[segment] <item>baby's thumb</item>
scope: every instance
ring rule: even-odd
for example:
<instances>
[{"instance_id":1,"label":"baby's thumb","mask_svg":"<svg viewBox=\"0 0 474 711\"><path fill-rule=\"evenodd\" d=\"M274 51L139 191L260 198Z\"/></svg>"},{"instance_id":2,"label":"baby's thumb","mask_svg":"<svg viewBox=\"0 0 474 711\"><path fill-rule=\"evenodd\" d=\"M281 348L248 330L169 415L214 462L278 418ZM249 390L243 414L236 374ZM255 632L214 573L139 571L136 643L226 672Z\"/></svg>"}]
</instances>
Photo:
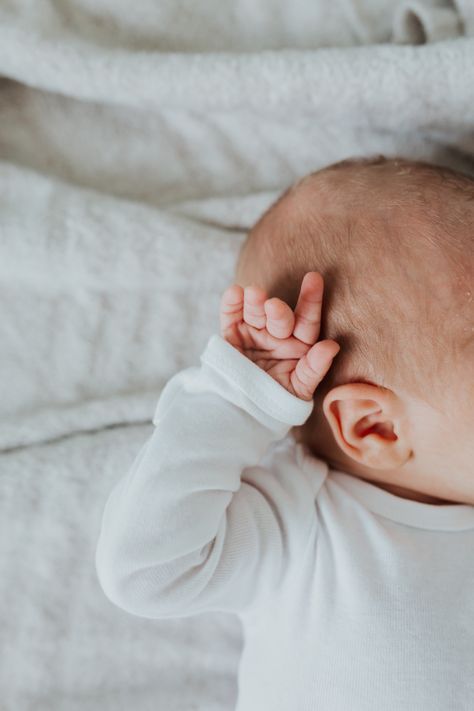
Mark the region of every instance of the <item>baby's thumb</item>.
<instances>
[{"instance_id":1,"label":"baby's thumb","mask_svg":"<svg viewBox=\"0 0 474 711\"><path fill-rule=\"evenodd\" d=\"M327 339L316 343L310 349L298 362L293 373L292 384L298 396L307 400L311 399L317 387L329 370L335 357L340 350L340 346L335 341Z\"/></svg>"}]
</instances>

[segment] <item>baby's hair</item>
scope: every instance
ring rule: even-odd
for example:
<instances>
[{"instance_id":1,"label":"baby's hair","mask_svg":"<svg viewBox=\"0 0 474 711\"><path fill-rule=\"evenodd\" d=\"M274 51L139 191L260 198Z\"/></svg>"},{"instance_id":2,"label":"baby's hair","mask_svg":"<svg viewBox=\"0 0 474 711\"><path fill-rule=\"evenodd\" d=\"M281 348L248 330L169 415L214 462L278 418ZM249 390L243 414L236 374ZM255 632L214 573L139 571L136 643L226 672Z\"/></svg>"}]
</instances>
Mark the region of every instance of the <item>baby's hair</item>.
<instances>
[{"instance_id":1,"label":"baby's hair","mask_svg":"<svg viewBox=\"0 0 474 711\"><path fill-rule=\"evenodd\" d=\"M370 168L377 166L383 166L392 171L394 175L409 176L405 186L407 190L418 190L417 197L422 200L426 193L427 184L431 190L436 189L452 191L453 197L458 201L474 202L474 177L459 172L452 169L420 161L412 161L400 158L390 159L380 154L375 156L360 158L349 158L338 162L304 176L288 187L261 217L259 221L272 212L285 198L290 196L303 186L314 181L314 179L332 173L337 175L338 171L350 170L350 176L347 171L347 180L351 183L357 185Z\"/></svg>"},{"instance_id":2,"label":"baby's hair","mask_svg":"<svg viewBox=\"0 0 474 711\"><path fill-rule=\"evenodd\" d=\"M474 341L473 297L474 251L474 179L452 170L424 163L378 156L374 158L345 160L304 177L286 190L252 228L242 249L236 277L243 284L256 283L267 289L269 295L281 297L294 307L302 277L309 270L321 271L326 282L321 338L333 338L341 344L341 351L319 391L324 394L333 385L357 381L373 382L386 387L404 387L429 400L439 374L462 364ZM433 382L427 391L427 375Z\"/></svg>"}]
</instances>

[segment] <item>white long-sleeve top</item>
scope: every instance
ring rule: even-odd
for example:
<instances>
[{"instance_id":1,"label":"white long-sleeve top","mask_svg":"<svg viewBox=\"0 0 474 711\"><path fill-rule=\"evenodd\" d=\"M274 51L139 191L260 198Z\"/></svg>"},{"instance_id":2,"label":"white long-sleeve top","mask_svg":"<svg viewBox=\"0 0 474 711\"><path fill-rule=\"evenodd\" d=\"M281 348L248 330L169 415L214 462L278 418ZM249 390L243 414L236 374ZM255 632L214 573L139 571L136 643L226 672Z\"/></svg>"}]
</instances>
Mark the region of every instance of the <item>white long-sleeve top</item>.
<instances>
[{"instance_id":1,"label":"white long-sleeve top","mask_svg":"<svg viewBox=\"0 0 474 711\"><path fill-rule=\"evenodd\" d=\"M155 428L129 473L113 488L105 507L96 558L98 576L105 594L118 606L140 617L159 618L190 615L206 611L229 611L240 615L246 640L239 668L238 711L470 711L474 709L474 507L466 505L435 506L402 499L355 477L329 468L288 435L290 427L306 421L313 404L296 398L219 336L212 336L201 358L201 365L183 371L170 380L160 398L154 419Z\"/></svg>"}]
</instances>

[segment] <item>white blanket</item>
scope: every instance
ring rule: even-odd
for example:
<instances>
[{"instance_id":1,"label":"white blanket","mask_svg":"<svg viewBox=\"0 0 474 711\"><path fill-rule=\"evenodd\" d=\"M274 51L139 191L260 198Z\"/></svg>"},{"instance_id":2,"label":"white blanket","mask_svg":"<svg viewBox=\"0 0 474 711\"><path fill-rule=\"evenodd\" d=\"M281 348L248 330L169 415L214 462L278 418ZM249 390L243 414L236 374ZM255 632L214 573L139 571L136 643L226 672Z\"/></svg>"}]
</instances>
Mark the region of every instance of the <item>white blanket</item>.
<instances>
[{"instance_id":1,"label":"white blanket","mask_svg":"<svg viewBox=\"0 0 474 711\"><path fill-rule=\"evenodd\" d=\"M420 158L474 172L474 6L468 0L401 2L390 0L279 0L129 1L125 0L0 0L0 451L0 625L0 708L5 711L48 710L222 711L232 708L236 691L235 673L241 641L237 621L226 614L160 622L135 619L113 608L103 596L94 577L93 558L103 504L113 484L123 475L150 429L149 423L160 388L173 372L195 362L210 333L216 330L219 293L232 278L234 260L246 229L277 194L300 175L344 157L380 153Z\"/></svg>"}]
</instances>

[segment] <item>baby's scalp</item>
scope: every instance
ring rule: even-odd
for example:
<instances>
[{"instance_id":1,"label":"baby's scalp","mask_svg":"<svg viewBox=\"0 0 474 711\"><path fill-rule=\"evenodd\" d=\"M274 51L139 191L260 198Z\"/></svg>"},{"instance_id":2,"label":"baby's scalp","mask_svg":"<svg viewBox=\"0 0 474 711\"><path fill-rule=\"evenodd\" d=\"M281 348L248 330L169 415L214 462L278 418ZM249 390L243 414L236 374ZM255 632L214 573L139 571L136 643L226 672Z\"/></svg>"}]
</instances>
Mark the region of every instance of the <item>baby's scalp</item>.
<instances>
[{"instance_id":1,"label":"baby's scalp","mask_svg":"<svg viewBox=\"0 0 474 711\"><path fill-rule=\"evenodd\" d=\"M237 269L237 281L242 285L257 284L265 288L270 296L278 296L294 307L302 277L309 270L319 271L326 281L321 338L334 338L341 346L341 351L319 391L321 397L333 386L352 381L364 381L411 392L428 401L440 394L452 378L472 367L474 344L474 179L451 170L417 162L379 157L375 159L344 161L307 176L288 189L267 211L251 230L241 252Z\"/></svg>"}]
</instances>

